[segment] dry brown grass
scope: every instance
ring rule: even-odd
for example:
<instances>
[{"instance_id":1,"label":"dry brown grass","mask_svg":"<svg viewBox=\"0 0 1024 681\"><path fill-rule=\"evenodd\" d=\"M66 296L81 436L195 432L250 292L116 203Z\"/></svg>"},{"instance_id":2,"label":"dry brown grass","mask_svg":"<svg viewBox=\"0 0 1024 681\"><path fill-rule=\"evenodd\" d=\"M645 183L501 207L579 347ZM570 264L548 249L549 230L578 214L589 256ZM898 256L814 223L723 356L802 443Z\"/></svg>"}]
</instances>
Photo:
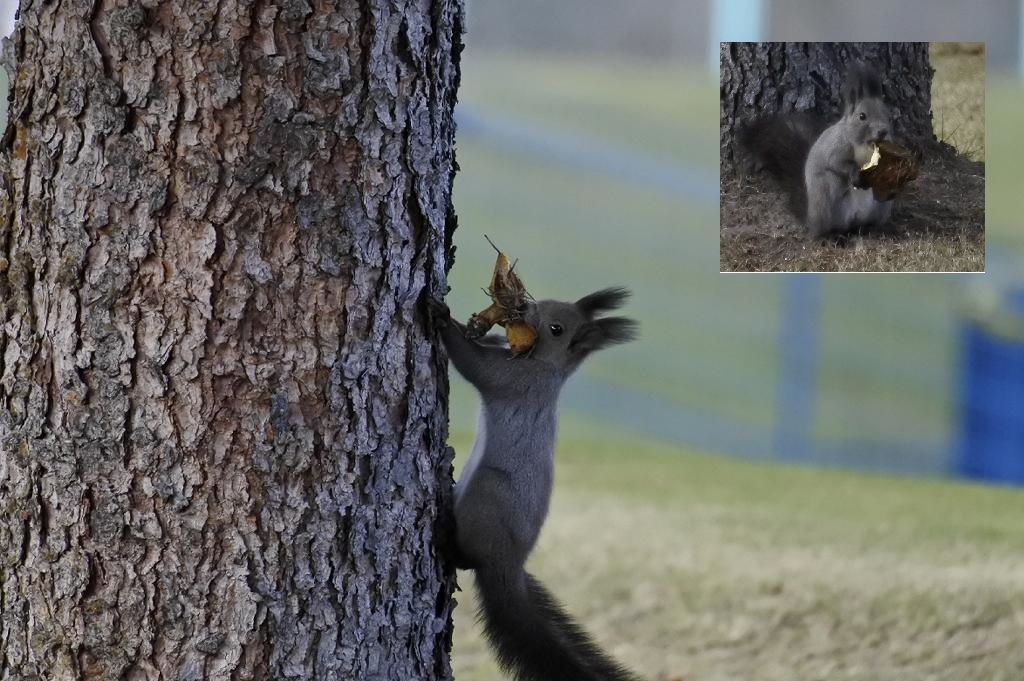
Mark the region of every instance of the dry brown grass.
<instances>
[{"instance_id":1,"label":"dry brown grass","mask_svg":"<svg viewBox=\"0 0 1024 681\"><path fill-rule=\"evenodd\" d=\"M984 45L979 43L932 43L930 50L930 59L935 72L932 85L933 128L938 138L956 148L958 152L975 161L985 161L985 64Z\"/></svg>"},{"instance_id":2,"label":"dry brown grass","mask_svg":"<svg viewBox=\"0 0 1024 681\"><path fill-rule=\"evenodd\" d=\"M1024 543L1020 541L1019 520L1024 512L1024 494L998 489L764 465L699 455L641 440L607 437L597 441L571 441L559 450L558 483L550 517L530 567L610 652L648 680L723 681L1020 681L1024 676L1024 570ZM475 623L471 573L459 573L464 590L457 609L454 660L457 679L491 681L502 679Z\"/></svg>"},{"instance_id":3,"label":"dry brown grass","mask_svg":"<svg viewBox=\"0 0 1024 681\"><path fill-rule=\"evenodd\" d=\"M722 271L801 271L940 272L983 271L984 264L984 166L947 153L934 156L922 166L921 175L897 201L891 223L886 229L857 233L834 239L816 240L807 237L802 227L787 209L784 198L773 184L760 177L723 179L721 187L721 222L720 265Z\"/></svg>"}]
</instances>

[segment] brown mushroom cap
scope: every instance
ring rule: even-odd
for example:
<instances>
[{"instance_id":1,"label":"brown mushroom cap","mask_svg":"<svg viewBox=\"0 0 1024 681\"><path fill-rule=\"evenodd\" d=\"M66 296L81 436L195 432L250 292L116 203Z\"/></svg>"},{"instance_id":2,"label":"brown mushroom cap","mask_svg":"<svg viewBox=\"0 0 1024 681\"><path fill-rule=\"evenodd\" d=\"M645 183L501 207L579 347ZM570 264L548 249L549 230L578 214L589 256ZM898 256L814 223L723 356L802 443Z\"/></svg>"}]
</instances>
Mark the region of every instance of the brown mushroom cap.
<instances>
[{"instance_id":1,"label":"brown mushroom cap","mask_svg":"<svg viewBox=\"0 0 1024 681\"><path fill-rule=\"evenodd\" d=\"M882 201L889 200L899 193L907 183L916 178L919 172L919 165L913 154L907 149L895 143L884 141L875 146L877 152L867 164L861 168L860 176L863 184L870 186L876 199Z\"/></svg>"}]
</instances>

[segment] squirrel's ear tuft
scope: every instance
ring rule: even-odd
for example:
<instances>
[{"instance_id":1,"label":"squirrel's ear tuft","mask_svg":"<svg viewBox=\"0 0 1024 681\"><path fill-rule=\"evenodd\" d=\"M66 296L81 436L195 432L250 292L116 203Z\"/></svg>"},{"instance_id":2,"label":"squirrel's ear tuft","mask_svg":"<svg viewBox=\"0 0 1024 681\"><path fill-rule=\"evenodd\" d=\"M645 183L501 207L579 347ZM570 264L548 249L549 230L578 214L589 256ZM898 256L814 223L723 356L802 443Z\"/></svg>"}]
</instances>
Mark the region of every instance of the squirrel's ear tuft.
<instances>
[{"instance_id":1,"label":"squirrel's ear tuft","mask_svg":"<svg viewBox=\"0 0 1024 681\"><path fill-rule=\"evenodd\" d=\"M850 111L858 101L870 98L882 98L881 80L878 72L862 63L857 63L850 67L847 73L844 91L845 106Z\"/></svg>"},{"instance_id":2,"label":"squirrel's ear tuft","mask_svg":"<svg viewBox=\"0 0 1024 681\"><path fill-rule=\"evenodd\" d=\"M611 345L625 343L637 338L639 334L639 326L636 321L622 317L609 317L587 322L580 326L571 340L569 347L571 351L587 354L602 349Z\"/></svg>"},{"instance_id":3,"label":"squirrel's ear tuft","mask_svg":"<svg viewBox=\"0 0 1024 681\"><path fill-rule=\"evenodd\" d=\"M575 304L586 317L591 318L602 312L619 308L624 305L631 294L629 290L623 287L610 287L590 294L578 300Z\"/></svg>"}]
</instances>

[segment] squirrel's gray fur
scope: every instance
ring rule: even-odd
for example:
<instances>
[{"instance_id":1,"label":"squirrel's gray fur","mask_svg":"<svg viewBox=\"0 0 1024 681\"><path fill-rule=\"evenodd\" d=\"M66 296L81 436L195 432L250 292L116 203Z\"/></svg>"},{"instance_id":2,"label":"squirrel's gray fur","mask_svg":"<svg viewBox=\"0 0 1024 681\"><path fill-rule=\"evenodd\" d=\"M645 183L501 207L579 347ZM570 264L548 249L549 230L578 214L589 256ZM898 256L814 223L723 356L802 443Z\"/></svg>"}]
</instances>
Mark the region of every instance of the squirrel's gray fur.
<instances>
[{"instance_id":1,"label":"squirrel's gray fur","mask_svg":"<svg viewBox=\"0 0 1024 681\"><path fill-rule=\"evenodd\" d=\"M883 100L880 76L862 65L857 65L848 72L843 94L844 106L841 119L830 125L808 113L778 114L758 119L740 126L739 141L760 167L767 170L783 183L789 194L791 210L804 221L811 236L820 236L833 232L844 232L858 227L885 224L891 216L892 201L876 201L870 189L859 184L860 169L870 158L875 144L891 136L889 110Z\"/></svg>"},{"instance_id":2,"label":"squirrel's gray fur","mask_svg":"<svg viewBox=\"0 0 1024 681\"><path fill-rule=\"evenodd\" d=\"M547 515L553 480L553 459L557 422L557 402L561 387L587 356L598 349L635 339L637 324L622 317L599 317L600 313L622 306L629 294L624 288L609 288L572 302L544 301L528 303L524 317L539 333L537 341L529 355L513 358L497 334L478 340L467 339L465 326L451 317L445 304L432 301L433 314L451 360L458 372L477 389L483 401L476 440L456 486L455 511L457 566L474 570L481 603L480 614L489 640L501 665L519 681L633 681L635 677L612 660L576 625L547 590L523 569Z\"/></svg>"}]
</instances>

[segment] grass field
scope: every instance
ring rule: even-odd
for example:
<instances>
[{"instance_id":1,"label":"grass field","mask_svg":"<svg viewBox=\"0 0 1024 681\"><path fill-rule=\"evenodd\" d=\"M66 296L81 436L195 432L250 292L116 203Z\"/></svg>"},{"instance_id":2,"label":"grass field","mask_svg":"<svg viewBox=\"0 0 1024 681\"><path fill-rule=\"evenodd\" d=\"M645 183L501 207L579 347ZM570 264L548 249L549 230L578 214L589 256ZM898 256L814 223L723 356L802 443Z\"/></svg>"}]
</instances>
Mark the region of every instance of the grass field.
<instances>
[{"instance_id":1,"label":"grass field","mask_svg":"<svg viewBox=\"0 0 1024 681\"><path fill-rule=\"evenodd\" d=\"M1024 85L1019 81L1010 81L1004 76L990 79L987 95L987 127L986 136L989 143L987 153L987 236L990 242L1015 250L1018 254L1024 254L1024 199L1020 191L1020 160L1024 155L1024 128L1019 124L1024 118Z\"/></svg>"},{"instance_id":2,"label":"grass field","mask_svg":"<svg viewBox=\"0 0 1024 681\"><path fill-rule=\"evenodd\" d=\"M579 420L568 420L561 434L553 508L530 567L613 654L650 680L697 681L1020 681L1024 676L1024 495L1016 491L725 460L606 430ZM465 591L458 596L454 657L456 678L488 681L502 679L480 636L469 572L459 574ZM458 452L466 452L470 435L459 431L452 440Z\"/></svg>"},{"instance_id":3,"label":"grass field","mask_svg":"<svg viewBox=\"0 0 1024 681\"><path fill-rule=\"evenodd\" d=\"M976 161L985 161L985 86L984 71L985 63L984 46L980 44L933 43L929 51L929 58L934 71L932 87L933 128L937 137L955 148L962 154Z\"/></svg>"},{"instance_id":4,"label":"grass field","mask_svg":"<svg viewBox=\"0 0 1024 681\"><path fill-rule=\"evenodd\" d=\"M463 60L463 77L460 93L461 100L489 111L526 119L567 134L583 136L596 142L611 141L658 158L702 165L714 170L718 159L717 124L717 105L709 75L699 67L683 68L674 63L631 60L624 58L521 53L491 53L476 51Z\"/></svg>"}]
</instances>

